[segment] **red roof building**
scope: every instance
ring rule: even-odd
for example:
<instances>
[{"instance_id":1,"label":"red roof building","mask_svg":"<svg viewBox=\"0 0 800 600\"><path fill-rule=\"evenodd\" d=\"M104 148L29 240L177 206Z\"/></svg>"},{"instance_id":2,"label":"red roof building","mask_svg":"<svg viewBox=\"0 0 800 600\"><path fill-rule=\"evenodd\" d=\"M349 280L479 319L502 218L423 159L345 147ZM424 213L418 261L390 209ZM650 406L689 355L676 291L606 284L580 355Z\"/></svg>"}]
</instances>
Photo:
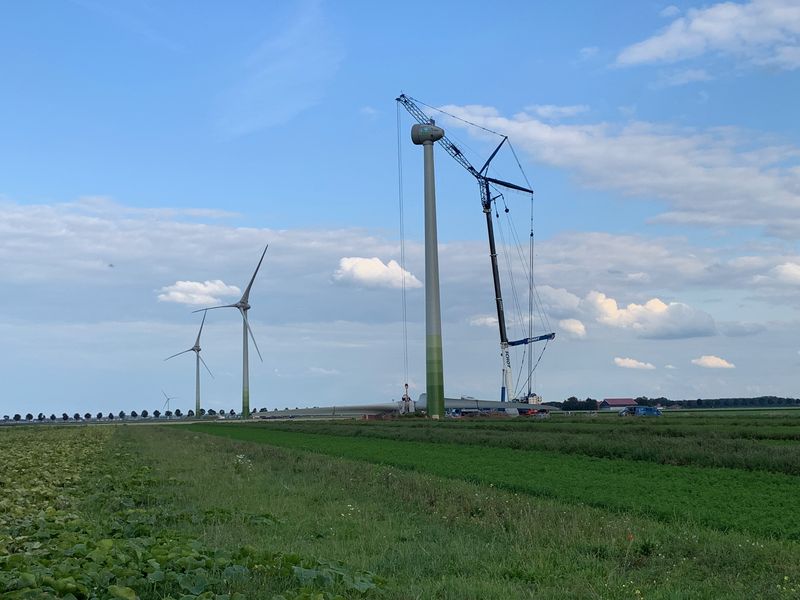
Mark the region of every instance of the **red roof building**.
<instances>
[{"instance_id":1,"label":"red roof building","mask_svg":"<svg viewBox=\"0 0 800 600\"><path fill-rule=\"evenodd\" d=\"M624 408L630 406L637 406L638 404L636 400L632 398L605 398L599 405L599 410L608 409L619 409Z\"/></svg>"}]
</instances>

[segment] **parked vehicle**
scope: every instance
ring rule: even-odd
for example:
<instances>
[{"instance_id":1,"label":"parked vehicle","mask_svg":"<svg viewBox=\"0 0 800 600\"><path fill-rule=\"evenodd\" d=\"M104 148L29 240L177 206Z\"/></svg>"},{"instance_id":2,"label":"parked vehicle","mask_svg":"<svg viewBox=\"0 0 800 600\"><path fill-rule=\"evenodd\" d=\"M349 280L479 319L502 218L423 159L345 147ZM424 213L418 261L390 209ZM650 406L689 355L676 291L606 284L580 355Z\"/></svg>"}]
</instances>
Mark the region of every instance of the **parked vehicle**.
<instances>
[{"instance_id":1,"label":"parked vehicle","mask_svg":"<svg viewBox=\"0 0 800 600\"><path fill-rule=\"evenodd\" d=\"M628 406L619 411L618 415L623 417L628 416L655 417L661 417L661 410L655 407L645 406Z\"/></svg>"}]
</instances>

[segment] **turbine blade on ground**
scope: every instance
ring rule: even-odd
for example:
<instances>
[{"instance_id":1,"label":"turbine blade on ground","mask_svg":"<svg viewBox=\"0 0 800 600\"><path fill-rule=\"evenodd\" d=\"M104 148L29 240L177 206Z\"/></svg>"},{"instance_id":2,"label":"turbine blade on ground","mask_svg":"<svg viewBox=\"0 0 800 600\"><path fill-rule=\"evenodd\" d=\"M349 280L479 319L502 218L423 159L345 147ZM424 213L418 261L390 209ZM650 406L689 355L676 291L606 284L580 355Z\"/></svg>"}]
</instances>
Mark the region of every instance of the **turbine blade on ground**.
<instances>
[{"instance_id":1,"label":"turbine blade on ground","mask_svg":"<svg viewBox=\"0 0 800 600\"><path fill-rule=\"evenodd\" d=\"M198 357L200 361L209 373L209 376L210 374L212 378L214 378L213 374L208 367L202 357L201 357L198 352Z\"/></svg>"},{"instance_id":2,"label":"turbine blade on ground","mask_svg":"<svg viewBox=\"0 0 800 600\"><path fill-rule=\"evenodd\" d=\"M164 359L164 361L170 360L170 359L182 354L192 351L192 349L188 349L188 350L183 351L170 356Z\"/></svg>"},{"instance_id":3,"label":"turbine blade on ground","mask_svg":"<svg viewBox=\"0 0 800 600\"><path fill-rule=\"evenodd\" d=\"M241 302L248 303L249 298L249 294L253 284L261 265L269 245L268 243L264 250L256 268L250 280L240 301Z\"/></svg>"}]
</instances>

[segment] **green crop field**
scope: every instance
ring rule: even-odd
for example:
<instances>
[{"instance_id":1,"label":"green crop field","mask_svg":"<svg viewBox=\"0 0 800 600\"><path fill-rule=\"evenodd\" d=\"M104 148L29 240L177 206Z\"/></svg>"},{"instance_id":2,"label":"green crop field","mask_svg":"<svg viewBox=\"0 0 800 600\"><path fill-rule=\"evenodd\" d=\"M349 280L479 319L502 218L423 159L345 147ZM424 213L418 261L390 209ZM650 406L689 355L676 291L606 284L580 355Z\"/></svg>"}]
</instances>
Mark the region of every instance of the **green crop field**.
<instances>
[{"instance_id":1,"label":"green crop field","mask_svg":"<svg viewBox=\"0 0 800 600\"><path fill-rule=\"evenodd\" d=\"M450 599L579 598L791 598L800 596L800 515L796 509L800 488L800 413L789 412L671 415L651 420L577 416L548 420L381 421L208 423L164 427L123 425L16 427L0 430L0 593L1 598L243 599L258 598L442 598Z\"/></svg>"}]
</instances>

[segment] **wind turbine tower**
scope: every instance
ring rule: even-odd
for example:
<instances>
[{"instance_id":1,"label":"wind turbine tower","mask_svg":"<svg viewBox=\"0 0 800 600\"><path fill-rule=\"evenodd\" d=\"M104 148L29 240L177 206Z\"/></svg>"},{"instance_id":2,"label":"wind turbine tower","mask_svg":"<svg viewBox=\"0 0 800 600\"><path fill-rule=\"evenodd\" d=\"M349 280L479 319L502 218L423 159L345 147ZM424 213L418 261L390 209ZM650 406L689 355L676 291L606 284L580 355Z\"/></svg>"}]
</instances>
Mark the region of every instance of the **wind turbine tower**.
<instances>
[{"instance_id":1,"label":"wind turbine tower","mask_svg":"<svg viewBox=\"0 0 800 600\"><path fill-rule=\"evenodd\" d=\"M439 280L438 250L433 147L435 142L443 138L444 130L436 126L434 120L426 124L416 124L412 126L411 137L414 144L423 146L424 162L424 204L425 226L425 292L426 314L426 378L427 412L434 420L444 416L444 394L442 340Z\"/></svg>"},{"instance_id":2,"label":"wind turbine tower","mask_svg":"<svg viewBox=\"0 0 800 600\"><path fill-rule=\"evenodd\" d=\"M268 248L268 244L264 250L256 268L241 298L237 303L201 309L196 312L221 308L237 308L242 316L243 322L243 367L242 400L242 419L248 419L250 414L249 393L249 359L248 355L249 345L248 334L254 345L260 360L264 362L248 321L247 313L251 307L249 303L249 296L251 289Z\"/></svg>"},{"instance_id":3,"label":"wind turbine tower","mask_svg":"<svg viewBox=\"0 0 800 600\"><path fill-rule=\"evenodd\" d=\"M164 359L166 361L185 353L191 352L195 352L196 356L196 376L195 378L196 390L195 398L196 400L195 414L198 418L200 415L201 404L200 397L200 364L201 362L213 379L213 375L203 359L200 355L201 348L200 345L200 339L202 332L204 323L206 316L206 312L204 312L199 331L194 346L186 350L173 355Z\"/></svg>"}]
</instances>

